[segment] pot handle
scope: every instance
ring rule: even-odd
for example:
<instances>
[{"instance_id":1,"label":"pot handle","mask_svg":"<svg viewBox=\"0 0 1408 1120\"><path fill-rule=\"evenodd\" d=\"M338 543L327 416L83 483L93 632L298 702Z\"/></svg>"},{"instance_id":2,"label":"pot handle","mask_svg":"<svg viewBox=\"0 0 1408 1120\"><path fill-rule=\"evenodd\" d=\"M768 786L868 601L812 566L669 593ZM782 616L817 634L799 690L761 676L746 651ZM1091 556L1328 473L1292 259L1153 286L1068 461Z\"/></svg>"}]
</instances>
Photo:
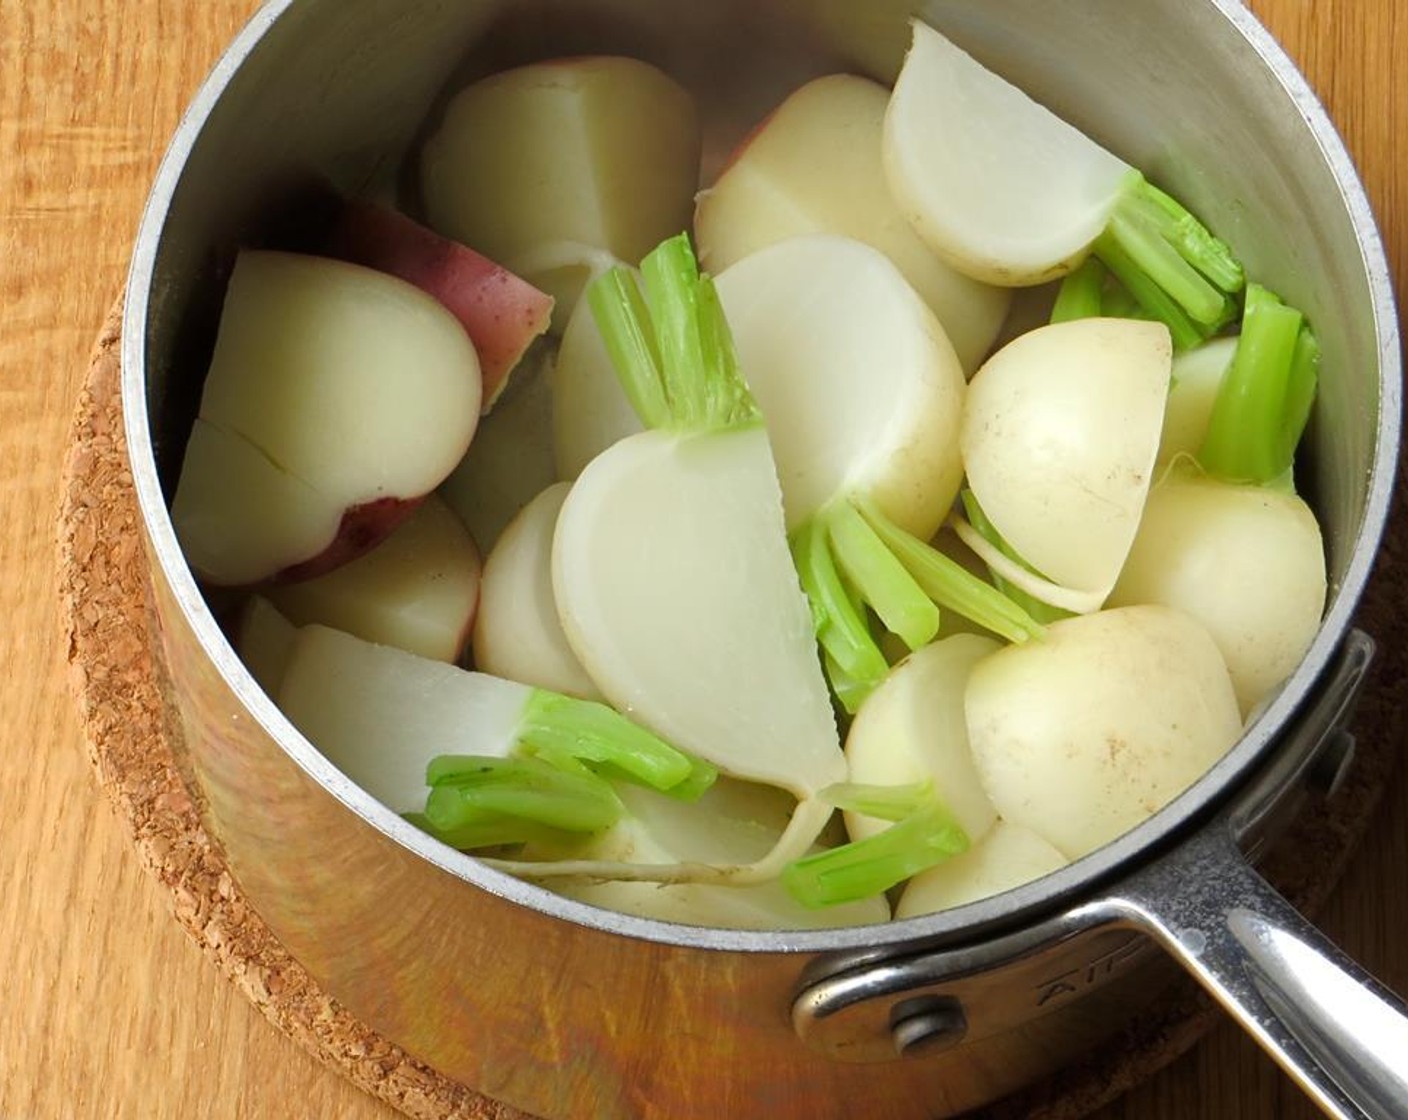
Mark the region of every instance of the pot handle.
<instances>
[{"instance_id":1,"label":"pot handle","mask_svg":"<svg viewBox=\"0 0 1408 1120\"><path fill-rule=\"evenodd\" d=\"M1148 933L1179 961L1259 1043L1328 1115L1342 1120L1408 1120L1408 1006L1333 945L1254 870L1238 846L1232 825L1225 816L1115 889L1092 907Z\"/></svg>"}]
</instances>

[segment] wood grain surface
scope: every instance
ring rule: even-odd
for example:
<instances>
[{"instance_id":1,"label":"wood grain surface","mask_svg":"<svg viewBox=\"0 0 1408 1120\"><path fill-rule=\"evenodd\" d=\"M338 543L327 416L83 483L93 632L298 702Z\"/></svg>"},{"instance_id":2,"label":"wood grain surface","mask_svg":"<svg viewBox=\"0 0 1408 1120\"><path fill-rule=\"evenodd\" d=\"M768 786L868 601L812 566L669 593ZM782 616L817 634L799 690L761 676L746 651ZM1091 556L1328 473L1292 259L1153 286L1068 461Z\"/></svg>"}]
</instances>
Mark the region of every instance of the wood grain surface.
<instances>
[{"instance_id":1,"label":"wood grain surface","mask_svg":"<svg viewBox=\"0 0 1408 1120\"><path fill-rule=\"evenodd\" d=\"M92 340L121 284L146 189L182 108L226 43L257 5L249 0L0 0L0 556L0 911L0 1120L330 1117L387 1118L394 1114L316 1064L257 1015L175 926L164 893L140 869L88 766L68 688L56 603L53 539L63 445ZM1408 81L1397 61L1408 49L1408 5L1401 0L1257 0L1252 6L1298 60L1331 110L1363 172L1382 225L1401 291L1408 275ZM1099 1120L1183 1118L1304 1118L1315 1115L1284 1077L1236 1030L1226 1025L1165 1072L1099 1114ZM1367 841L1320 920L1327 932L1395 989L1408 992L1408 766L1404 766L1378 811Z\"/></svg>"}]
</instances>

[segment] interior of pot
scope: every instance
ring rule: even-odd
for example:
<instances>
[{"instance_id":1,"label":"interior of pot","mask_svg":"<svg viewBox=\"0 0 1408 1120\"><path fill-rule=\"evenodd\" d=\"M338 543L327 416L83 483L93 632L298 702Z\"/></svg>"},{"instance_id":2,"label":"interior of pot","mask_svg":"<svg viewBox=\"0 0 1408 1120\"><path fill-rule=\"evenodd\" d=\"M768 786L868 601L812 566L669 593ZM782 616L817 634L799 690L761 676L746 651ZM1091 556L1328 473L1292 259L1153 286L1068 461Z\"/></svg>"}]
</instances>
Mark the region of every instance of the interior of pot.
<instances>
[{"instance_id":1,"label":"interior of pot","mask_svg":"<svg viewBox=\"0 0 1408 1120\"><path fill-rule=\"evenodd\" d=\"M1387 273L1361 189L1327 118L1285 58L1237 4L1156 0L1099 6L1041 0L850 3L846 0L720 0L709 4L667 5L638 0L281 0L266 7L239 39L190 111L157 181L138 245L127 302L124 385L135 478L156 557L211 658L245 696L258 694L235 658L182 559L165 511L197 402L228 271L241 245L275 243L325 183L351 195L383 183L406 185L402 166L444 97L470 77L528 60L565 54L624 53L658 63L695 94L706 129L705 177L768 110L809 77L844 70L892 81L902 58L912 9L1176 195L1235 248L1250 270L1308 315L1322 344L1322 380L1299 479L1325 530L1333 593L1325 624L1304 664L1237 748L1204 780L1149 823L1063 872L1004 897L909 923L912 932L938 935L977 928L1047 904L1129 859L1220 797L1259 760L1324 668L1348 625L1378 542L1396 453L1399 369ZM321 780L326 765L261 696L250 707L302 766ZM522 883L522 901L580 920L591 912ZM387 811L354 791L344 798L375 827L405 838ZM619 918L610 922L642 936L678 937L661 923ZM862 934L839 932L812 937L818 948L862 943ZM470 880L481 874L473 860L433 856Z\"/></svg>"}]
</instances>

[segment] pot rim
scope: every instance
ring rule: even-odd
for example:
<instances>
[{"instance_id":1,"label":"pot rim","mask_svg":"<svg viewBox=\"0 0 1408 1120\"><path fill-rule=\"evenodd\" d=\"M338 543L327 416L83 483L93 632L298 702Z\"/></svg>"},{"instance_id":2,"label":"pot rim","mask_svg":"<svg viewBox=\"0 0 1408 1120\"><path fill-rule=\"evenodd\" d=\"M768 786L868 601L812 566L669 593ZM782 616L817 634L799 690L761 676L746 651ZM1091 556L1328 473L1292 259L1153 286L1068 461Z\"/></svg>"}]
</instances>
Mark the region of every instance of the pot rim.
<instances>
[{"instance_id":1,"label":"pot rim","mask_svg":"<svg viewBox=\"0 0 1408 1120\"><path fill-rule=\"evenodd\" d=\"M1336 655L1370 575L1388 513L1399 446L1402 364L1391 274L1367 195L1341 137L1305 78L1267 30L1236 0L1207 0L1257 54L1305 119L1335 180L1355 233L1371 297L1378 356L1378 413L1367 498L1349 562L1309 651L1298 667L1235 746L1191 787L1153 816L1104 847L1043 878L1003 894L938 913L876 925L824 930L746 931L682 925L595 908L495 870L430 838L354 785L301 735L263 692L229 644L201 592L177 542L159 480L149 422L146 388L146 330L154 275L167 215L180 187L186 163L229 83L265 36L300 0L266 0L222 55L188 107L159 167L141 220L127 283L122 332L122 400L129 461L149 552L200 645L240 703L299 768L365 823L441 870L476 887L552 917L604 933L680 947L750 953L808 953L874 951L922 943L929 947L967 942L1033 923L1098 896L1102 885L1184 834L1231 797L1276 750L1278 739Z\"/></svg>"}]
</instances>

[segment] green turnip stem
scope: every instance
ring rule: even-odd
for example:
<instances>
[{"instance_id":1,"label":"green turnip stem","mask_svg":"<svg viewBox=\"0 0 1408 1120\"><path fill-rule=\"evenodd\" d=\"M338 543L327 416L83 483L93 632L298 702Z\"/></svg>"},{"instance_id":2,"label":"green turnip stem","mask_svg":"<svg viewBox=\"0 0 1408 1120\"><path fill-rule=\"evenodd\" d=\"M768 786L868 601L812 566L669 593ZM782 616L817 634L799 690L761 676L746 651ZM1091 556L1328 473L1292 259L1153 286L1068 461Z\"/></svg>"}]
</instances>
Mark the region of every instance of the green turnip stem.
<instances>
[{"instance_id":1,"label":"green turnip stem","mask_svg":"<svg viewBox=\"0 0 1408 1120\"><path fill-rule=\"evenodd\" d=\"M1043 626L1008 596L972 574L955 561L894 524L869 500L859 500L856 506L868 524L914 578L919 587L941 608L950 609L1006 640L1019 643L1044 634Z\"/></svg>"},{"instance_id":2,"label":"green turnip stem","mask_svg":"<svg viewBox=\"0 0 1408 1120\"><path fill-rule=\"evenodd\" d=\"M823 669L836 700L846 714L852 716L856 714L864 700L883 678L861 680L852 676L832 657L831 653L823 648Z\"/></svg>"},{"instance_id":3,"label":"green turnip stem","mask_svg":"<svg viewBox=\"0 0 1408 1120\"><path fill-rule=\"evenodd\" d=\"M1153 318L1163 322L1169 329L1174 347L1179 350L1189 349L1203 342L1212 332L1199 327L1183 310L1176 300L1163 291L1139 266L1108 227L1095 242L1094 251L1132 296L1137 304Z\"/></svg>"},{"instance_id":4,"label":"green turnip stem","mask_svg":"<svg viewBox=\"0 0 1408 1120\"><path fill-rule=\"evenodd\" d=\"M568 770L533 757L439 756L428 766L427 781L432 785L424 816L440 833L452 833L507 816L569 832L595 832L611 827L624 810L610 783L584 769Z\"/></svg>"},{"instance_id":5,"label":"green turnip stem","mask_svg":"<svg viewBox=\"0 0 1408 1120\"><path fill-rule=\"evenodd\" d=\"M903 785L880 785L848 782L835 784L822 791L822 798L839 809L893 822L900 821L935 801L932 783L927 780Z\"/></svg>"},{"instance_id":6,"label":"green turnip stem","mask_svg":"<svg viewBox=\"0 0 1408 1120\"><path fill-rule=\"evenodd\" d=\"M577 760L604 765L634 783L692 800L701 795L717 778L717 770L708 763L681 752L641 726L629 720L605 704L578 699L542 689L535 689L525 710L519 732L519 743L546 756L563 755Z\"/></svg>"},{"instance_id":7,"label":"green turnip stem","mask_svg":"<svg viewBox=\"0 0 1408 1120\"><path fill-rule=\"evenodd\" d=\"M968 521L974 530L1009 559L1031 570L990 521L971 490L965 489L961 494L961 501ZM1042 624L1048 624L1070 616L1070 612L1061 609L1039 599L1013 584L996 571L992 571L994 585Z\"/></svg>"},{"instance_id":8,"label":"green turnip stem","mask_svg":"<svg viewBox=\"0 0 1408 1120\"><path fill-rule=\"evenodd\" d=\"M1319 347L1301 313L1258 284L1248 285L1241 333L1233 360L1220 386L1198 461L1208 474L1228 482L1266 484L1287 477L1316 391Z\"/></svg>"},{"instance_id":9,"label":"green turnip stem","mask_svg":"<svg viewBox=\"0 0 1408 1120\"><path fill-rule=\"evenodd\" d=\"M1080 266L1065 277L1060 286L1050 319L1053 324L1104 315L1104 290L1108 273L1104 266L1096 256L1088 256Z\"/></svg>"},{"instance_id":10,"label":"green turnip stem","mask_svg":"<svg viewBox=\"0 0 1408 1120\"><path fill-rule=\"evenodd\" d=\"M463 851L530 843L561 844L571 838L572 834L519 817L483 812L464 824L452 829L441 829L435 826L424 813L405 813L402 817L417 828L450 847Z\"/></svg>"},{"instance_id":11,"label":"green turnip stem","mask_svg":"<svg viewBox=\"0 0 1408 1120\"><path fill-rule=\"evenodd\" d=\"M945 807L933 800L879 834L800 859L788 866L782 875L782 883L797 901L808 908L819 908L872 897L968 849L968 836Z\"/></svg>"},{"instance_id":12,"label":"green turnip stem","mask_svg":"<svg viewBox=\"0 0 1408 1120\"><path fill-rule=\"evenodd\" d=\"M627 270L617 268L609 271L598 278L587 289L588 300L602 338L625 394L646 428L666 427L671 417L662 381L661 362L648 307L635 279Z\"/></svg>"},{"instance_id":13,"label":"green turnip stem","mask_svg":"<svg viewBox=\"0 0 1408 1120\"><path fill-rule=\"evenodd\" d=\"M865 617L863 604L857 602L841 577L832 550L828 525L823 518L817 516L795 531L791 539L793 557L803 589L811 605L818 641L832 664L827 666L827 673L837 697L848 712L854 713L860 702L888 673L888 664L873 637Z\"/></svg>"},{"instance_id":14,"label":"green turnip stem","mask_svg":"<svg viewBox=\"0 0 1408 1120\"><path fill-rule=\"evenodd\" d=\"M1093 249L1144 306L1169 326L1180 349L1193 345L1229 322L1236 306L1230 297L1244 286L1244 272L1228 247L1214 236L1177 201L1136 174L1113 213L1104 233L1097 240Z\"/></svg>"},{"instance_id":15,"label":"green turnip stem","mask_svg":"<svg viewBox=\"0 0 1408 1120\"><path fill-rule=\"evenodd\" d=\"M691 883L725 886L749 886L774 880L809 850L824 829L834 810L832 806L819 796L799 801L787 827L771 851L759 860L749 864L715 864L693 863L639 864L620 861L584 860L539 861L486 859L485 864L518 877L533 880L567 877L668 884Z\"/></svg>"},{"instance_id":16,"label":"green turnip stem","mask_svg":"<svg viewBox=\"0 0 1408 1120\"><path fill-rule=\"evenodd\" d=\"M641 262L641 273L645 288L643 296L633 273L618 266L592 282L587 294L596 323L628 397L646 427L681 432L710 432L762 424L761 414L738 370L735 347L711 278L700 272L686 233L664 241Z\"/></svg>"},{"instance_id":17,"label":"green turnip stem","mask_svg":"<svg viewBox=\"0 0 1408 1120\"><path fill-rule=\"evenodd\" d=\"M919 649L933 639L939 627L940 615L937 607L851 502L842 501L833 504L820 515L826 523L830 542L840 569L862 600L872 608L888 630L901 638L911 650Z\"/></svg>"}]
</instances>

